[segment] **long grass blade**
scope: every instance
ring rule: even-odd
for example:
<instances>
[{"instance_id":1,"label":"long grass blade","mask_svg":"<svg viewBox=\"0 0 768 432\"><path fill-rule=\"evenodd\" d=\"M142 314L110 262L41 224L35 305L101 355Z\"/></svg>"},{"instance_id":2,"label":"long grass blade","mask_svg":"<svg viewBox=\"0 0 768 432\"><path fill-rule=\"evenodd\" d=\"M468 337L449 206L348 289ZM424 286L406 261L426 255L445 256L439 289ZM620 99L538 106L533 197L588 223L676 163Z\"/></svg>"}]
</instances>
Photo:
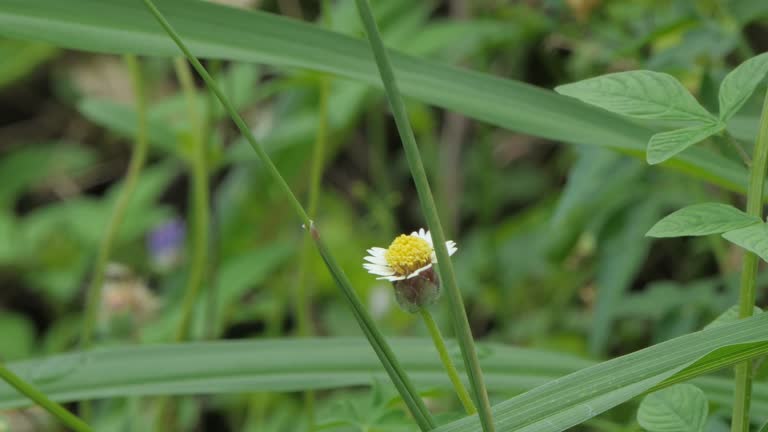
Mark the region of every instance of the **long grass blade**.
<instances>
[{"instance_id":1,"label":"long grass blade","mask_svg":"<svg viewBox=\"0 0 768 432\"><path fill-rule=\"evenodd\" d=\"M441 283L445 288L451 308L452 320L460 345L465 367L466 367L483 428L487 432L495 431L492 412L473 338L465 310L461 293L458 287L435 203L405 106L399 91L396 79L373 15L368 0L357 0L357 6L364 25L395 120L413 179L417 190L422 209L431 233L437 257L437 268Z\"/></svg>"},{"instance_id":2,"label":"long grass blade","mask_svg":"<svg viewBox=\"0 0 768 432\"><path fill-rule=\"evenodd\" d=\"M231 103L196 57L190 52L177 33L151 0L143 1L159 23L187 58L225 108L237 126L247 139L272 177L278 184L301 220L310 231L328 268L348 301L361 328L370 342L417 423L422 430L432 430L435 426L434 420L382 335L360 301L345 275L332 256L322 243L317 230L304 209L279 171Z\"/></svg>"},{"instance_id":3,"label":"long grass blade","mask_svg":"<svg viewBox=\"0 0 768 432\"><path fill-rule=\"evenodd\" d=\"M653 133L650 129L596 108L533 86L390 51L391 59L403 94L423 102L464 114L472 118L512 130L557 141L609 148L644 159L646 144ZM377 86L382 86L370 52L363 41L329 31L310 24L258 11L243 11L196 0L163 0L163 9L172 17L192 53L201 57L262 63L278 66L303 68L323 71ZM179 52L138 1L132 0L35 0L5 0L0 3L0 36L45 41L63 47L97 52L126 53L173 57ZM746 192L746 169L739 163L701 148L692 148L662 165L735 191Z\"/></svg>"}]
</instances>

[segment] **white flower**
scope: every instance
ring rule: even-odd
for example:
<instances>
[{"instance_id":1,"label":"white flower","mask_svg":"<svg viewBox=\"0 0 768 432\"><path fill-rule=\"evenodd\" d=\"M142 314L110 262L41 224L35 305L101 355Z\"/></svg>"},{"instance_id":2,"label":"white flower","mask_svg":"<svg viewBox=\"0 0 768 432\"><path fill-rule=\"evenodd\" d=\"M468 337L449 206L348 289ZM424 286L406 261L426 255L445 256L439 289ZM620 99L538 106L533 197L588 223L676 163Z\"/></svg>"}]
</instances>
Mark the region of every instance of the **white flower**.
<instances>
[{"instance_id":1,"label":"white flower","mask_svg":"<svg viewBox=\"0 0 768 432\"><path fill-rule=\"evenodd\" d=\"M409 235L402 234L393 241L388 248L373 247L367 251L369 255L364 258L367 262L362 265L369 273L379 276L378 280L398 281L412 278L429 269L437 261L430 232L420 228L418 232L413 232ZM446 245L449 255L453 255L457 250L456 242L447 241Z\"/></svg>"}]
</instances>

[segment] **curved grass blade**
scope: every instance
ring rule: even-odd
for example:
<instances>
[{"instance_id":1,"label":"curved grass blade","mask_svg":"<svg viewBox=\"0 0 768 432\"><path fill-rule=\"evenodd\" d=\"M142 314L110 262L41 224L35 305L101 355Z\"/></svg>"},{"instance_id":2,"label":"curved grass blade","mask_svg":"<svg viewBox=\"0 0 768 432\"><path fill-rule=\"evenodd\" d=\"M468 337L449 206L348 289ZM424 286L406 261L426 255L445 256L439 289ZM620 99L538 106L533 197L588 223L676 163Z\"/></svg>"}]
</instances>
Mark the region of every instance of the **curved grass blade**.
<instances>
[{"instance_id":1,"label":"curved grass blade","mask_svg":"<svg viewBox=\"0 0 768 432\"><path fill-rule=\"evenodd\" d=\"M764 330L768 322L768 314L761 314L751 318L683 336L627 355L604 362L558 379L494 406L494 415L499 431L560 432L581 423L609 409L646 392L679 382L768 352L768 338ZM472 432L482 430L477 418L466 418L438 428L439 432Z\"/></svg>"},{"instance_id":2,"label":"curved grass blade","mask_svg":"<svg viewBox=\"0 0 768 432\"><path fill-rule=\"evenodd\" d=\"M368 0L357 0L356 4L368 37L397 127L423 212L436 248L437 262L436 267L441 281L445 288L452 315L451 319L460 344L464 364L467 370L479 416L485 432L495 431L491 408L472 334L469 324L461 293L458 286L450 257L447 249L445 237L434 200L407 112L393 71Z\"/></svg>"},{"instance_id":3,"label":"curved grass blade","mask_svg":"<svg viewBox=\"0 0 768 432\"><path fill-rule=\"evenodd\" d=\"M387 376L365 338L313 338L309 339L197 342L179 344L130 346L101 348L85 353L75 352L10 363L9 368L31 382L52 399L61 402L128 396L210 394L260 392L292 392L310 389L335 389L386 381ZM514 393L526 391L582 369L594 366L596 362L567 354L536 349L511 347L492 343L478 343L480 359L491 392ZM451 385L433 346L427 338L392 338L389 342L415 383L425 387L450 391ZM709 399L725 407L732 403L732 381L722 377L708 376L694 379L694 383L707 392ZM0 383L0 409L28 406L33 403L9 386ZM756 415L768 417L768 384L756 383L753 403ZM447 340L448 351L455 360L461 360L456 340Z\"/></svg>"},{"instance_id":4,"label":"curved grass blade","mask_svg":"<svg viewBox=\"0 0 768 432\"><path fill-rule=\"evenodd\" d=\"M388 374L420 428L425 431L435 428L435 422L426 406L381 333L361 302L343 271L323 243L315 226L285 180L264 149L240 116L235 108L197 58L190 52L177 33L151 0L144 0L144 4L199 74L224 107L238 128L244 135L265 166L273 180L277 183L300 219L304 222L304 227L310 230L313 239L326 265L349 304L351 310L361 329L366 336Z\"/></svg>"},{"instance_id":5,"label":"curved grass blade","mask_svg":"<svg viewBox=\"0 0 768 432\"><path fill-rule=\"evenodd\" d=\"M402 92L409 97L511 130L563 142L606 147L643 159L646 145L653 132L628 120L572 99L526 84L416 58L390 50L390 56ZM265 13L243 11L194 0L163 0L163 10L174 18L174 23L194 54L201 57L263 63L279 66L320 70L377 86L381 85L373 60L364 42L304 23ZM177 55L177 50L138 1L130 0L70 0L63 2L56 0L4 0L0 5L0 35L21 39L48 41L62 47L96 52L127 53L170 57ZM703 149L691 148L663 165L735 191L745 192L745 169L738 163Z\"/></svg>"}]
</instances>

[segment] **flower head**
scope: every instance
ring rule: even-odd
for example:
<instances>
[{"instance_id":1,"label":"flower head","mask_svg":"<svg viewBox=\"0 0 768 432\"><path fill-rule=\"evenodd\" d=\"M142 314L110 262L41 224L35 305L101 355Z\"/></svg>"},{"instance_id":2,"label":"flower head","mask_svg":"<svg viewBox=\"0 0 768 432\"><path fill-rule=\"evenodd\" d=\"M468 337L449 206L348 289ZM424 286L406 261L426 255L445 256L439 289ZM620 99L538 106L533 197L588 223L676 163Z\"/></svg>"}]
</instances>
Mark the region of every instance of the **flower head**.
<instances>
[{"instance_id":1,"label":"flower head","mask_svg":"<svg viewBox=\"0 0 768 432\"><path fill-rule=\"evenodd\" d=\"M409 235L402 234L393 241L388 248L373 247L367 251L369 255L364 258L367 262L362 265L369 273L380 276L376 279L388 280L393 282L413 278L432 267L436 260L433 243L430 232L420 228L418 232L414 231ZM448 240L446 245L450 256L457 251L456 243Z\"/></svg>"},{"instance_id":2,"label":"flower head","mask_svg":"<svg viewBox=\"0 0 768 432\"><path fill-rule=\"evenodd\" d=\"M399 235L386 249L375 247L368 250L369 255L364 258L367 262L362 265L372 274L380 276L376 279L384 279L392 282L398 304L408 312L415 313L424 307L436 302L440 295L440 283L439 278L433 268L436 258L432 239L429 231L421 229L417 232L413 232L409 235ZM450 255L456 252L457 248L455 242L447 241L446 246Z\"/></svg>"}]
</instances>

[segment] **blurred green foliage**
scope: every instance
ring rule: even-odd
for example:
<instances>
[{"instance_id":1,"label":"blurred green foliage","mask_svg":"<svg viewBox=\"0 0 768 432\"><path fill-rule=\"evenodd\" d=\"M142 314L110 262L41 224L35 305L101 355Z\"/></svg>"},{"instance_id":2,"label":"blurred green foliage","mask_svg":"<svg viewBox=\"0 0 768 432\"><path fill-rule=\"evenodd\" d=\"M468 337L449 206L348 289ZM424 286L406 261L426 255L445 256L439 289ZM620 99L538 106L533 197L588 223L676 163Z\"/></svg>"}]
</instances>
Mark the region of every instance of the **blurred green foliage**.
<instances>
[{"instance_id":1,"label":"blurred green foliage","mask_svg":"<svg viewBox=\"0 0 768 432\"><path fill-rule=\"evenodd\" d=\"M430 177L444 206L442 217L460 248L454 260L476 337L601 359L700 329L735 302L737 262L733 248L718 238L652 241L643 235L663 214L685 205L709 200L739 203L740 197L673 172L650 169L639 161L604 149L564 145L488 126L410 100L409 108ZM126 73L114 57L66 51L48 45L0 39L0 195L0 327L3 361L71 350L78 337L85 284L126 165L137 116L130 99ZM641 68L670 73L682 81L707 108L715 109L718 83L732 66L768 48L768 3L761 0L590 0L513 2L373 0L385 40L393 49L547 87L606 73ZM211 325L217 338L280 337L296 332L291 297L297 279L302 231L243 138L227 123L225 114L201 86L195 103L215 121L208 140L213 215L210 272L195 322L197 339ZM366 248L386 245L398 232L409 232L425 224L382 92L358 83L333 78L329 102L329 136L318 217L327 242L381 326L390 334L426 334L415 318L397 309L389 285L375 280L360 266ZM162 266L146 243L149 234L170 221L189 221L190 124L168 59L145 60L150 93L149 128L151 156L121 230L113 260L132 269L104 304L103 316L125 311L137 287L147 287L157 305L142 320L103 320L98 334L101 345L170 341L187 272L187 242L178 243L178 259ZM295 190L306 199L307 175L318 119L319 72L227 62L219 65L218 79ZM302 423L300 399L294 395L258 394L249 396L216 396L182 404L180 420L207 430L295 431ZM414 430L387 384L363 391L333 392L319 396L319 430ZM318 256L309 261L312 324L320 335L360 335ZM96 430L146 430L140 415L145 399L98 403ZM357 37L363 34L352 0L331 1L332 30ZM727 125L732 135L750 144L756 134L759 103L755 97ZM587 431L637 430L633 413L617 409L584 427ZM709 148L737 161L738 157L723 143L711 142ZM314 2L300 1L306 17L316 16L320 7ZM455 408L442 392L434 391L434 404ZM276 13L289 2L275 1L260 6ZM712 406L710 424L728 415ZM448 312L437 309L438 320Z\"/></svg>"}]
</instances>

